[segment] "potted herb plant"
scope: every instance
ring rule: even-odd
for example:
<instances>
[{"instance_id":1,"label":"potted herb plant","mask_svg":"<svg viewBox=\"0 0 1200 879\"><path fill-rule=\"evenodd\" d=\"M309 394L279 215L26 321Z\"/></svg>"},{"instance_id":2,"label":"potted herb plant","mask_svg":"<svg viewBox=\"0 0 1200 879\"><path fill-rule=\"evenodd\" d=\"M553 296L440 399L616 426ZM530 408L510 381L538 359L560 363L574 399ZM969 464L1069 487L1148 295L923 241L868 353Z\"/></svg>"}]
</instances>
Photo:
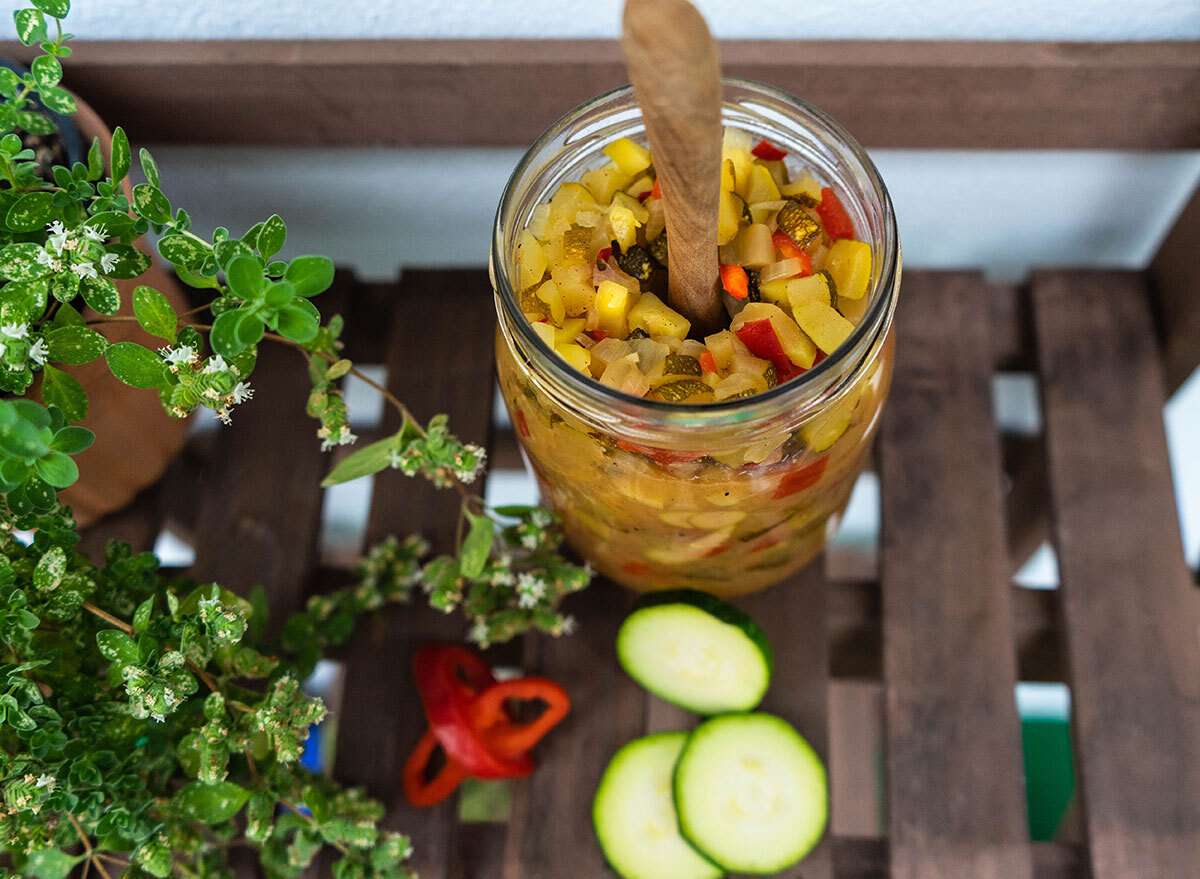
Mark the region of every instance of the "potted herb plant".
<instances>
[{"instance_id":1,"label":"potted herb plant","mask_svg":"<svg viewBox=\"0 0 1200 879\"><path fill-rule=\"evenodd\" d=\"M378 826L382 806L298 766L303 743L326 709L299 686L326 647L350 637L357 615L423 593L440 609L462 608L477 643L503 640L535 627L560 635L572 625L557 609L562 596L586 586L591 572L562 558L556 519L539 508L490 509L467 488L483 467L483 452L451 435L443 415L422 423L394 395L384 394L404 417L399 432L348 455L325 480L328 485L392 467L462 492L463 537L454 553L427 560L420 538L388 539L370 551L350 588L317 597L288 622L278 643L263 640L265 608L236 594L248 584L202 584L163 575L154 556L112 541L102 561L78 553L78 523L65 499L96 436L79 421L106 404L67 369L93 363L179 419L201 408L227 422L240 405L255 404L252 377L260 343L295 347L313 383L307 407L324 447L354 442L338 380L357 369L341 350L339 316L324 319L312 301L332 283L333 265L325 256L278 257L287 237L284 222L274 214L238 237L219 227L210 239L194 234L188 212L170 203L150 153L139 152L145 183L127 186L133 155L126 134L117 127L108 143L93 139L85 162L54 169L51 184L36 177L31 152L12 131L0 137L0 212L10 235L0 248L0 387L10 396L0 401L0 810L0 869L42 879L61 879L77 866L101 876L226 877L231 848L250 848L270 877L298 877L323 847L335 849L337 879L407 878L408 839ZM28 77L0 83L0 123L16 121L20 101L37 91L48 106L70 106L59 81L69 38L60 28L69 0L35 0L14 15L21 39L42 49ZM150 280L151 257L137 244L150 229L161 236L157 250L204 303L184 313ZM117 325L133 326L159 341L152 346L100 332ZM128 442L137 422L92 422ZM23 398L40 378L42 403Z\"/></svg>"}]
</instances>

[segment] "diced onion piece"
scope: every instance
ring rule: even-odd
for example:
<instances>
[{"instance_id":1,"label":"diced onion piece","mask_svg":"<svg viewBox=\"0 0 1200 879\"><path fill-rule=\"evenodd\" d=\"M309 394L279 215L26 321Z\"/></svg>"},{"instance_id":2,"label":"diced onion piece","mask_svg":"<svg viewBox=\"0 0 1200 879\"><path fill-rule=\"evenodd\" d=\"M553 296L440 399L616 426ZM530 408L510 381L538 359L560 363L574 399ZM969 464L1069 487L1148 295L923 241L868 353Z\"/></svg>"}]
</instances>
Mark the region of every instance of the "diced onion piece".
<instances>
[{"instance_id":1,"label":"diced onion piece","mask_svg":"<svg viewBox=\"0 0 1200 879\"><path fill-rule=\"evenodd\" d=\"M763 376L768 367L772 365L769 361L747 353L734 352L729 365L732 373L742 373L750 375Z\"/></svg>"},{"instance_id":2,"label":"diced onion piece","mask_svg":"<svg viewBox=\"0 0 1200 879\"><path fill-rule=\"evenodd\" d=\"M781 193L768 168L760 164L755 164L751 170L747 191L744 196L749 203L779 200Z\"/></svg>"},{"instance_id":3,"label":"diced onion piece","mask_svg":"<svg viewBox=\"0 0 1200 879\"><path fill-rule=\"evenodd\" d=\"M519 267L519 289L524 289L540 282L547 268L548 261L541 245L536 238L527 228L520 232L517 255Z\"/></svg>"},{"instance_id":4,"label":"diced onion piece","mask_svg":"<svg viewBox=\"0 0 1200 879\"><path fill-rule=\"evenodd\" d=\"M760 392L766 389L766 382L761 377L757 377L744 373L735 373L721 380L714 389L714 399L718 401Z\"/></svg>"},{"instance_id":5,"label":"diced onion piece","mask_svg":"<svg viewBox=\"0 0 1200 879\"><path fill-rule=\"evenodd\" d=\"M654 199L647 202L648 219L645 224L644 231L647 241L652 242L660 236L665 229L665 218L664 203L662 199Z\"/></svg>"},{"instance_id":6,"label":"diced onion piece","mask_svg":"<svg viewBox=\"0 0 1200 879\"><path fill-rule=\"evenodd\" d=\"M734 352L734 342L736 337L728 330L724 330L705 337L705 346L712 355L718 370L724 371L729 365Z\"/></svg>"},{"instance_id":7,"label":"diced onion piece","mask_svg":"<svg viewBox=\"0 0 1200 879\"><path fill-rule=\"evenodd\" d=\"M598 342L591 348L593 374L603 373L609 364L628 356L633 352L629 343L623 340L609 337Z\"/></svg>"},{"instance_id":8,"label":"diced onion piece","mask_svg":"<svg viewBox=\"0 0 1200 879\"><path fill-rule=\"evenodd\" d=\"M548 280L539 286L535 292L536 297L547 306L551 318L555 324L562 326L565 318L565 308L561 294L553 280Z\"/></svg>"},{"instance_id":9,"label":"diced onion piece","mask_svg":"<svg viewBox=\"0 0 1200 879\"><path fill-rule=\"evenodd\" d=\"M643 396L649 391L649 384L637 364L637 354L632 354L610 363L604 371L600 378L601 383L635 396Z\"/></svg>"},{"instance_id":10,"label":"diced onion piece","mask_svg":"<svg viewBox=\"0 0 1200 879\"><path fill-rule=\"evenodd\" d=\"M803 262L799 257L790 258L767 264L761 269L759 280L761 293L762 285L781 279L791 278L800 274L803 269ZM768 242L771 240L768 233Z\"/></svg>"},{"instance_id":11,"label":"diced onion piece","mask_svg":"<svg viewBox=\"0 0 1200 879\"><path fill-rule=\"evenodd\" d=\"M665 359L670 352L668 346L649 338L641 338L629 341L630 348L638 357L638 367L651 385L663 376L664 372Z\"/></svg>"},{"instance_id":12,"label":"diced onion piece","mask_svg":"<svg viewBox=\"0 0 1200 879\"><path fill-rule=\"evenodd\" d=\"M576 214L575 221L578 226L585 228L596 228L604 217L602 213L597 210L581 210Z\"/></svg>"},{"instance_id":13,"label":"diced onion piece","mask_svg":"<svg viewBox=\"0 0 1200 879\"><path fill-rule=\"evenodd\" d=\"M598 266L594 267L592 274L592 282L595 287L599 288L604 281L611 281L617 283L625 287L633 293L640 293L640 285L637 280L623 271L614 260L610 260L605 263L605 269L600 269Z\"/></svg>"},{"instance_id":14,"label":"diced onion piece","mask_svg":"<svg viewBox=\"0 0 1200 879\"><path fill-rule=\"evenodd\" d=\"M688 356L698 359L707 349L703 343L693 339L684 339L678 349L677 353L683 356Z\"/></svg>"},{"instance_id":15,"label":"diced onion piece","mask_svg":"<svg viewBox=\"0 0 1200 879\"><path fill-rule=\"evenodd\" d=\"M544 243L548 238L548 230L551 211L549 203L541 203L533 208L527 228L535 237Z\"/></svg>"}]
</instances>

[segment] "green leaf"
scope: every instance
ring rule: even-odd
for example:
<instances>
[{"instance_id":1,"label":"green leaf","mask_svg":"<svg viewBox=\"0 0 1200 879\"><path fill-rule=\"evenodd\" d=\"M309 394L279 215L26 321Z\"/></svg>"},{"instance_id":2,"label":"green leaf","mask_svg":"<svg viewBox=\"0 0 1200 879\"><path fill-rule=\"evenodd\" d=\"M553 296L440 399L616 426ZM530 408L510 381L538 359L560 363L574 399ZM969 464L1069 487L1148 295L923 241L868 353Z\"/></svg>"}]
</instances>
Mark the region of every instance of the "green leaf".
<instances>
[{"instance_id":1,"label":"green leaf","mask_svg":"<svg viewBox=\"0 0 1200 879\"><path fill-rule=\"evenodd\" d=\"M62 67L58 59L50 55L41 55L34 59L31 65L31 71L39 89L47 89L58 85L62 78Z\"/></svg>"},{"instance_id":2,"label":"green leaf","mask_svg":"<svg viewBox=\"0 0 1200 879\"><path fill-rule=\"evenodd\" d=\"M86 854L72 855L55 848L45 848L32 852L26 860L23 871L36 879L66 879L74 866L86 858Z\"/></svg>"},{"instance_id":3,"label":"green leaf","mask_svg":"<svg viewBox=\"0 0 1200 879\"><path fill-rule=\"evenodd\" d=\"M41 10L27 8L15 11L14 16L18 37L24 46L31 46L36 42L47 39L47 33L45 20Z\"/></svg>"},{"instance_id":4,"label":"green leaf","mask_svg":"<svg viewBox=\"0 0 1200 879\"><path fill-rule=\"evenodd\" d=\"M165 195L155 186L148 184L139 184L133 187L133 199L132 206L135 213L153 223L166 223L172 218L171 204Z\"/></svg>"},{"instance_id":5,"label":"green leaf","mask_svg":"<svg viewBox=\"0 0 1200 879\"><path fill-rule=\"evenodd\" d=\"M43 277L49 273L49 269L37 262L38 254L44 251L42 246L34 242L11 243L0 249L0 276L7 280L20 281L32 280Z\"/></svg>"},{"instance_id":6,"label":"green leaf","mask_svg":"<svg viewBox=\"0 0 1200 879\"><path fill-rule=\"evenodd\" d=\"M240 254L231 259L226 266L225 270L229 287L233 294L244 300L256 299L262 291L264 283L264 276L262 266L256 258L248 254ZM219 243L217 248L223 248L226 242Z\"/></svg>"},{"instance_id":7,"label":"green leaf","mask_svg":"<svg viewBox=\"0 0 1200 879\"><path fill-rule=\"evenodd\" d=\"M45 312L49 287L49 279L44 278L35 281L11 282L0 287L0 318L5 322L31 323L41 317Z\"/></svg>"},{"instance_id":8,"label":"green leaf","mask_svg":"<svg viewBox=\"0 0 1200 879\"><path fill-rule=\"evenodd\" d=\"M114 629L104 629L96 634L97 646L101 655L112 662L118 662L125 665L135 665L141 660L136 643L125 632Z\"/></svg>"},{"instance_id":9,"label":"green leaf","mask_svg":"<svg viewBox=\"0 0 1200 879\"><path fill-rule=\"evenodd\" d=\"M460 570L464 576L474 578L481 574L491 552L495 534L494 524L488 515L474 515L469 511L463 510L470 524L470 528L459 554Z\"/></svg>"},{"instance_id":10,"label":"green leaf","mask_svg":"<svg viewBox=\"0 0 1200 879\"><path fill-rule=\"evenodd\" d=\"M160 176L158 167L155 161L147 149L141 148L139 152L140 163L144 174L149 184L156 188L160 186Z\"/></svg>"},{"instance_id":11,"label":"green leaf","mask_svg":"<svg viewBox=\"0 0 1200 879\"><path fill-rule=\"evenodd\" d=\"M118 237L132 234L134 221L129 215L115 211L103 211L95 214L87 220L87 225L92 228L103 227L107 236L112 237Z\"/></svg>"},{"instance_id":12,"label":"green leaf","mask_svg":"<svg viewBox=\"0 0 1200 879\"><path fill-rule=\"evenodd\" d=\"M152 263L151 257L142 251L128 244L115 243L106 245L107 253L117 256L117 262L112 270L106 273L109 277L119 279L131 279L139 276L149 269Z\"/></svg>"},{"instance_id":13,"label":"green leaf","mask_svg":"<svg viewBox=\"0 0 1200 879\"><path fill-rule=\"evenodd\" d=\"M57 127L53 120L38 112L26 110L18 113L16 119L17 126L32 134L43 135L51 135L57 132Z\"/></svg>"},{"instance_id":14,"label":"green leaf","mask_svg":"<svg viewBox=\"0 0 1200 879\"><path fill-rule=\"evenodd\" d=\"M178 266L193 267L203 261L209 252L205 246L188 235L180 234L170 234L162 238L158 244L159 253L170 262Z\"/></svg>"},{"instance_id":15,"label":"green leaf","mask_svg":"<svg viewBox=\"0 0 1200 879\"><path fill-rule=\"evenodd\" d=\"M146 286L137 286L133 294L133 304L135 316L144 330L151 335L165 339L173 343L175 339L178 316L175 310L164 295L153 288Z\"/></svg>"},{"instance_id":16,"label":"green leaf","mask_svg":"<svg viewBox=\"0 0 1200 879\"><path fill-rule=\"evenodd\" d=\"M56 87L45 89L39 89L39 96L43 104L49 109L63 115L72 115L78 110L77 105L73 96L63 88Z\"/></svg>"},{"instance_id":17,"label":"green leaf","mask_svg":"<svg viewBox=\"0 0 1200 879\"><path fill-rule=\"evenodd\" d=\"M88 305L100 314L109 315L115 315L120 309L120 293L113 281L106 277L100 276L95 278L87 277L80 280L80 292Z\"/></svg>"},{"instance_id":18,"label":"green leaf","mask_svg":"<svg viewBox=\"0 0 1200 879\"><path fill-rule=\"evenodd\" d=\"M239 342L237 331L240 318L240 314L236 309L222 313L215 318L209 337L209 341L214 351L223 357L228 358L235 356L246 347Z\"/></svg>"},{"instance_id":19,"label":"green leaf","mask_svg":"<svg viewBox=\"0 0 1200 879\"><path fill-rule=\"evenodd\" d=\"M89 182L95 182L102 178L105 170L99 137L94 137L87 155L87 167L88 169L87 178Z\"/></svg>"},{"instance_id":20,"label":"green leaf","mask_svg":"<svg viewBox=\"0 0 1200 879\"><path fill-rule=\"evenodd\" d=\"M319 314L314 314L317 310L306 300L298 300L280 309L277 316L277 328L280 334L294 341L302 343L308 342L317 336L319 329Z\"/></svg>"},{"instance_id":21,"label":"green leaf","mask_svg":"<svg viewBox=\"0 0 1200 879\"><path fill-rule=\"evenodd\" d=\"M38 561L33 574L33 585L37 591L44 594L54 591L60 584L66 571L67 559L66 554L61 547L55 546L47 550Z\"/></svg>"},{"instance_id":22,"label":"green leaf","mask_svg":"<svg viewBox=\"0 0 1200 879\"><path fill-rule=\"evenodd\" d=\"M65 488L75 483L79 477L78 467L70 456L60 452L52 451L36 461L34 466L35 472L50 485L59 489Z\"/></svg>"},{"instance_id":23,"label":"green leaf","mask_svg":"<svg viewBox=\"0 0 1200 879\"><path fill-rule=\"evenodd\" d=\"M334 278L334 265L327 257L310 255L297 257L289 263L283 278L293 284L296 290L296 295L307 298L323 292L329 288Z\"/></svg>"},{"instance_id":24,"label":"green leaf","mask_svg":"<svg viewBox=\"0 0 1200 879\"><path fill-rule=\"evenodd\" d=\"M321 483L323 488L351 481L383 470L390 466L393 454L398 451L403 430L391 436L358 449L337 464Z\"/></svg>"},{"instance_id":25,"label":"green leaf","mask_svg":"<svg viewBox=\"0 0 1200 879\"><path fill-rule=\"evenodd\" d=\"M214 246L214 252L219 266L227 271L232 262L240 257L248 257L256 263L258 262L251 247L240 239L226 239L217 242Z\"/></svg>"},{"instance_id":26,"label":"green leaf","mask_svg":"<svg viewBox=\"0 0 1200 879\"><path fill-rule=\"evenodd\" d=\"M29 0L33 5L45 13L59 19L65 18L69 12L70 8L70 0Z\"/></svg>"},{"instance_id":27,"label":"green leaf","mask_svg":"<svg viewBox=\"0 0 1200 879\"><path fill-rule=\"evenodd\" d=\"M100 333L85 327L77 326L66 326L50 330L45 336L48 348L49 360L75 365L89 362L103 355L109 346L108 340Z\"/></svg>"},{"instance_id":28,"label":"green leaf","mask_svg":"<svg viewBox=\"0 0 1200 879\"><path fill-rule=\"evenodd\" d=\"M276 214L272 214L263 224L258 234L257 243L257 249L264 260L268 260L283 247L286 236L286 226L283 220Z\"/></svg>"},{"instance_id":29,"label":"green leaf","mask_svg":"<svg viewBox=\"0 0 1200 879\"><path fill-rule=\"evenodd\" d=\"M68 303L74 301L79 294L81 286L81 277L69 270L56 274L50 280L50 291L54 298L62 303Z\"/></svg>"},{"instance_id":30,"label":"green leaf","mask_svg":"<svg viewBox=\"0 0 1200 879\"><path fill-rule=\"evenodd\" d=\"M131 163L131 154L128 138L122 127L118 127L113 131L111 158L111 177L115 182L119 182L128 174Z\"/></svg>"},{"instance_id":31,"label":"green leaf","mask_svg":"<svg viewBox=\"0 0 1200 879\"><path fill-rule=\"evenodd\" d=\"M205 276L177 264L174 266L176 275L187 285L198 289L211 289L220 290L221 286L215 278ZM211 259L210 256L205 259Z\"/></svg>"},{"instance_id":32,"label":"green leaf","mask_svg":"<svg viewBox=\"0 0 1200 879\"><path fill-rule=\"evenodd\" d=\"M147 389L159 388L165 375L165 363L158 354L133 342L121 342L110 346L104 354L114 376L124 383L136 388Z\"/></svg>"},{"instance_id":33,"label":"green leaf","mask_svg":"<svg viewBox=\"0 0 1200 879\"><path fill-rule=\"evenodd\" d=\"M171 807L178 814L186 818L210 825L217 824L230 819L239 811L249 798L251 792L231 782L224 781L211 784L195 781L184 786L172 799Z\"/></svg>"},{"instance_id":34,"label":"green leaf","mask_svg":"<svg viewBox=\"0 0 1200 879\"><path fill-rule=\"evenodd\" d=\"M80 422L86 417L88 410L88 396L79 381L67 373L46 364L43 368L43 379L42 392L43 398L47 403L58 407L69 422Z\"/></svg>"},{"instance_id":35,"label":"green leaf","mask_svg":"<svg viewBox=\"0 0 1200 879\"><path fill-rule=\"evenodd\" d=\"M239 346L244 349L256 344L264 336L264 324L260 316L244 309L239 309L234 313L239 316L235 331Z\"/></svg>"},{"instance_id":36,"label":"green leaf","mask_svg":"<svg viewBox=\"0 0 1200 879\"><path fill-rule=\"evenodd\" d=\"M5 220L7 227L13 231L28 232L39 231L54 218L60 215L53 202L54 194L47 191L34 191L21 196L12 205L7 212Z\"/></svg>"},{"instance_id":37,"label":"green leaf","mask_svg":"<svg viewBox=\"0 0 1200 879\"><path fill-rule=\"evenodd\" d=\"M72 326L84 326L85 322L81 314L71 304L63 303L55 313L52 323L53 327Z\"/></svg>"},{"instance_id":38,"label":"green leaf","mask_svg":"<svg viewBox=\"0 0 1200 879\"><path fill-rule=\"evenodd\" d=\"M75 455L87 449L93 444L95 436L92 431L82 427L74 426L64 426L56 432L50 443L50 448L69 455Z\"/></svg>"}]
</instances>

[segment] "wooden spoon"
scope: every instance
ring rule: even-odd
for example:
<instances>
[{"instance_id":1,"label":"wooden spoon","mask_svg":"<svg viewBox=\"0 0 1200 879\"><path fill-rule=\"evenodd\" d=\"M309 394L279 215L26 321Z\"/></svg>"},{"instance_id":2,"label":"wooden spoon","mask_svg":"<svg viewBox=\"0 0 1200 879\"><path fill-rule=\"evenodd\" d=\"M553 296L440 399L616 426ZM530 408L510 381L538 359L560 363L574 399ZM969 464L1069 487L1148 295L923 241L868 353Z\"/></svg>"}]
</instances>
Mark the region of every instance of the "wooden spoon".
<instances>
[{"instance_id":1,"label":"wooden spoon","mask_svg":"<svg viewBox=\"0 0 1200 879\"><path fill-rule=\"evenodd\" d=\"M727 323L718 280L717 235L722 131L721 114L722 87L716 46L702 16L688 0L627 0L624 8L622 46L637 101L641 107L663 199L668 242L669 304L689 319L694 333L716 332Z\"/></svg>"}]
</instances>

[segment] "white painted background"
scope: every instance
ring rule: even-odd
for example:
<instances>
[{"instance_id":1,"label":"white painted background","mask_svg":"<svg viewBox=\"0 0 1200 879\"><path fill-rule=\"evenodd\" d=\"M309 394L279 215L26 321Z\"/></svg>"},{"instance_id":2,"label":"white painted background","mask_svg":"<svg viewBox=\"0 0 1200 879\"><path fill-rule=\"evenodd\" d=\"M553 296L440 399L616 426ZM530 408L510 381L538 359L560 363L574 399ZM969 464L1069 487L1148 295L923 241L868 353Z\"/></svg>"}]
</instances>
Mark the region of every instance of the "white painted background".
<instances>
[{"instance_id":1,"label":"white painted background","mask_svg":"<svg viewBox=\"0 0 1200 879\"><path fill-rule=\"evenodd\" d=\"M872 154L893 193L908 267L980 267L994 277L1019 278L1032 266L1055 264L1142 267L1200 177L1200 153L1030 152L963 152L875 150ZM370 277L392 277L403 265L484 264L491 221L500 190L520 151L501 149L386 149L356 150L157 147L165 187L176 202L189 208L202 228L222 223L238 231L276 210L289 222L289 252L320 251ZM246 2L242 0L77 0L68 25L79 37L95 39L477 37L610 37L616 35L621 0L376 0ZM989 0L753 0L696 0L718 37L1091 40L1200 39L1199 0ZM1194 379L1168 408L1167 416L1189 560L1195 565L1200 551L1200 379ZM1028 421L1037 408L1018 383L1008 383L996 392L1001 417ZM866 535L877 512L867 487L847 524L847 537Z\"/></svg>"}]
</instances>

